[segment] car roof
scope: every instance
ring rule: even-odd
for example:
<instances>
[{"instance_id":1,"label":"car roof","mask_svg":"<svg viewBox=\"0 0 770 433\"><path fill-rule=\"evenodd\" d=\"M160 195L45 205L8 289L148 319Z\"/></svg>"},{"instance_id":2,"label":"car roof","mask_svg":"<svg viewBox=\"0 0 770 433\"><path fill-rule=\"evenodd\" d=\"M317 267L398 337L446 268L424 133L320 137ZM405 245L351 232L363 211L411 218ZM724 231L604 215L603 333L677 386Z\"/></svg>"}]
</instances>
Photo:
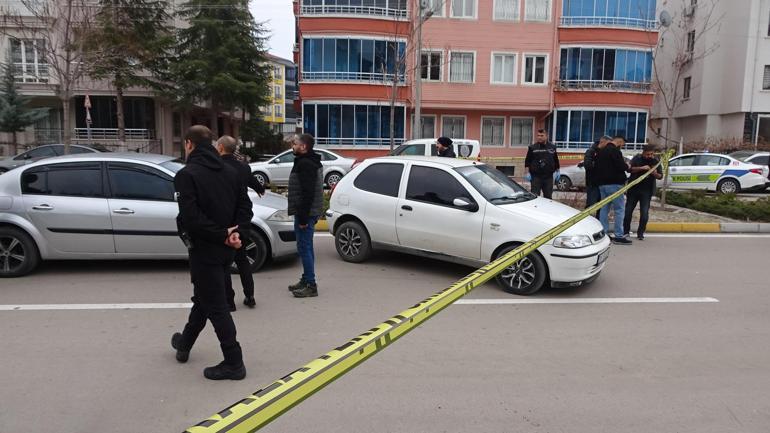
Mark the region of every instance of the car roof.
<instances>
[{"instance_id":1,"label":"car roof","mask_svg":"<svg viewBox=\"0 0 770 433\"><path fill-rule=\"evenodd\" d=\"M41 165L49 164L53 162L64 162L68 161L72 162L89 161L95 160L100 161L125 162L142 162L158 164L172 160L177 158L167 155L146 153L124 152L112 152L108 153L89 153L69 155L47 158L25 166L24 167L28 168Z\"/></svg>"},{"instance_id":2,"label":"car roof","mask_svg":"<svg viewBox=\"0 0 770 433\"><path fill-rule=\"evenodd\" d=\"M434 156L408 155L404 156L400 155L398 156L386 156L366 159L366 161L382 161L405 162L427 162L436 163L449 166L454 168L475 165L484 165L474 160L455 158L450 158Z\"/></svg>"}]
</instances>

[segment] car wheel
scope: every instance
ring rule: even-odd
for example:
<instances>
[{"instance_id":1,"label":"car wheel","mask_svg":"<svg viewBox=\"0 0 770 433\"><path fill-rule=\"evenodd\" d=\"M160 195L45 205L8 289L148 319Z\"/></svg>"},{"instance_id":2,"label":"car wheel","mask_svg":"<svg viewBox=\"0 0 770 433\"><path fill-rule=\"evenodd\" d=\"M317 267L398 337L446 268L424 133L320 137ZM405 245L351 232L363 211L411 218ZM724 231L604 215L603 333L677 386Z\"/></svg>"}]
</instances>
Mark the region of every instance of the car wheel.
<instances>
[{"instance_id":1,"label":"car wheel","mask_svg":"<svg viewBox=\"0 0 770 433\"><path fill-rule=\"evenodd\" d=\"M740 185L736 180L732 179L725 179L718 183L717 191L722 194L735 194L740 192Z\"/></svg>"},{"instance_id":2,"label":"car wheel","mask_svg":"<svg viewBox=\"0 0 770 433\"><path fill-rule=\"evenodd\" d=\"M370 238L367 231L360 223L353 221L348 221L339 226L335 232L335 246L338 253L344 261L356 263L362 262L369 258L372 250Z\"/></svg>"},{"instance_id":3,"label":"car wheel","mask_svg":"<svg viewBox=\"0 0 770 433\"><path fill-rule=\"evenodd\" d=\"M263 267L267 260L269 252L266 241L263 236L255 232L253 238L249 237L243 244L242 249L244 247L250 267L252 273L259 271ZM231 269L231 273L238 274L238 269L236 264L232 262Z\"/></svg>"},{"instance_id":4,"label":"car wheel","mask_svg":"<svg viewBox=\"0 0 770 433\"><path fill-rule=\"evenodd\" d=\"M556 186L559 191L569 191L572 187L572 182L570 178L564 175L562 175L558 178Z\"/></svg>"},{"instance_id":5,"label":"car wheel","mask_svg":"<svg viewBox=\"0 0 770 433\"><path fill-rule=\"evenodd\" d=\"M11 227L0 227L0 277L16 277L28 274L38 266L40 259L39 253L35 243L29 235L21 230Z\"/></svg>"},{"instance_id":6,"label":"car wheel","mask_svg":"<svg viewBox=\"0 0 770 433\"><path fill-rule=\"evenodd\" d=\"M329 188L333 188L341 179L344 176L340 173L335 171L336 172L331 172L327 175L325 179L325 183Z\"/></svg>"},{"instance_id":7,"label":"car wheel","mask_svg":"<svg viewBox=\"0 0 770 433\"><path fill-rule=\"evenodd\" d=\"M545 282L546 278L546 266L544 260L537 252L533 252L504 270L496 276L496 280L506 292L517 295L531 295L541 289ZM511 245L501 250L494 259L499 258L519 246L517 245Z\"/></svg>"},{"instance_id":8,"label":"car wheel","mask_svg":"<svg viewBox=\"0 0 770 433\"><path fill-rule=\"evenodd\" d=\"M264 173L260 172L256 172L252 175L264 188L268 183L268 179L266 175Z\"/></svg>"}]
</instances>

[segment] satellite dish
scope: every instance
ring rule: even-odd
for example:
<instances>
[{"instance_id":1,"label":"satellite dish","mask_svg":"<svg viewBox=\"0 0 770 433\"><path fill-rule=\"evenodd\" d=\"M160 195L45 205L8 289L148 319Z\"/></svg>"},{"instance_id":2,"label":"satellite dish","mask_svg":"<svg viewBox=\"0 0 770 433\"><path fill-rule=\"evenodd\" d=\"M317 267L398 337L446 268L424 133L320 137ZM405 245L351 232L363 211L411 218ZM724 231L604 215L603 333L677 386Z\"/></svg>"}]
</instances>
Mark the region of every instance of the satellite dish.
<instances>
[{"instance_id":1,"label":"satellite dish","mask_svg":"<svg viewBox=\"0 0 770 433\"><path fill-rule=\"evenodd\" d=\"M660 23L663 27L668 27L672 24L673 20L672 17L668 11L664 10L662 11L661 11L659 19Z\"/></svg>"}]
</instances>

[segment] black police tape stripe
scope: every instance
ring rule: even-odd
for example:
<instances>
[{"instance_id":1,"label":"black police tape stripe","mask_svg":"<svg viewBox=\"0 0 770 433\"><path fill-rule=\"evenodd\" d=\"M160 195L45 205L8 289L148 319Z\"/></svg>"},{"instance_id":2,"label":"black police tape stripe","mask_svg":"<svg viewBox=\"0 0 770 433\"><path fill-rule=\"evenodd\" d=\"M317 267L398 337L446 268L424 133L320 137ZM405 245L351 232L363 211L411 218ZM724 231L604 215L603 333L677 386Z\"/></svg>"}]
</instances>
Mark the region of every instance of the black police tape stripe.
<instances>
[{"instance_id":1,"label":"black police tape stripe","mask_svg":"<svg viewBox=\"0 0 770 433\"><path fill-rule=\"evenodd\" d=\"M645 179L666 161L667 157L647 172L615 193L490 263L480 268L441 291L356 337L249 396L243 399L196 425L187 429L185 433L250 433L256 431L367 359L385 348L474 289L495 277L501 272L581 220L589 216Z\"/></svg>"}]
</instances>

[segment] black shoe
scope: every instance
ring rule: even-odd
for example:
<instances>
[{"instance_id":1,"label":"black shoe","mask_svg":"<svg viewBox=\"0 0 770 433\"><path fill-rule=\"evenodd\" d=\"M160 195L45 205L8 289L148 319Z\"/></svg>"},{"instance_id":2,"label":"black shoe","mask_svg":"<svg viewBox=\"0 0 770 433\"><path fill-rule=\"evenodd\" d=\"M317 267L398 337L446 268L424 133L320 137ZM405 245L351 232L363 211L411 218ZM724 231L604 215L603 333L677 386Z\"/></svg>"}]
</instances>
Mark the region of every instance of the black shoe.
<instances>
[{"instance_id":1,"label":"black shoe","mask_svg":"<svg viewBox=\"0 0 770 433\"><path fill-rule=\"evenodd\" d=\"M310 297L314 297L318 296L317 285L315 284L306 283L304 287L299 290L292 291L294 297L301 298Z\"/></svg>"},{"instance_id":2,"label":"black shoe","mask_svg":"<svg viewBox=\"0 0 770 433\"><path fill-rule=\"evenodd\" d=\"M244 365L234 366L228 365L223 362L215 366L205 368L203 373L205 378L212 380L241 380L245 378L246 374L246 370Z\"/></svg>"},{"instance_id":3,"label":"black shoe","mask_svg":"<svg viewBox=\"0 0 770 433\"><path fill-rule=\"evenodd\" d=\"M630 240L626 238L621 238L615 237L612 241L613 244L620 245L631 245L633 242Z\"/></svg>"},{"instance_id":4,"label":"black shoe","mask_svg":"<svg viewBox=\"0 0 770 433\"><path fill-rule=\"evenodd\" d=\"M246 297L243 303L250 308L254 308L256 304L254 297Z\"/></svg>"},{"instance_id":5,"label":"black shoe","mask_svg":"<svg viewBox=\"0 0 770 433\"><path fill-rule=\"evenodd\" d=\"M638 233L637 235L637 239L641 241L643 241L645 238L643 234L642 233Z\"/></svg>"},{"instance_id":6,"label":"black shoe","mask_svg":"<svg viewBox=\"0 0 770 433\"><path fill-rule=\"evenodd\" d=\"M306 280L300 279L300 281L295 284L290 285L288 286L288 290L293 292L299 290L303 289L307 284Z\"/></svg>"},{"instance_id":7,"label":"black shoe","mask_svg":"<svg viewBox=\"0 0 770 433\"><path fill-rule=\"evenodd\" d=\"M176 360L180 363L186 363L189 358L189 350L185 351L181 350L181 346L182 334L177 332L173 334L171 341L172 348L176 349Z\"/></svg>"}]
</instances>

